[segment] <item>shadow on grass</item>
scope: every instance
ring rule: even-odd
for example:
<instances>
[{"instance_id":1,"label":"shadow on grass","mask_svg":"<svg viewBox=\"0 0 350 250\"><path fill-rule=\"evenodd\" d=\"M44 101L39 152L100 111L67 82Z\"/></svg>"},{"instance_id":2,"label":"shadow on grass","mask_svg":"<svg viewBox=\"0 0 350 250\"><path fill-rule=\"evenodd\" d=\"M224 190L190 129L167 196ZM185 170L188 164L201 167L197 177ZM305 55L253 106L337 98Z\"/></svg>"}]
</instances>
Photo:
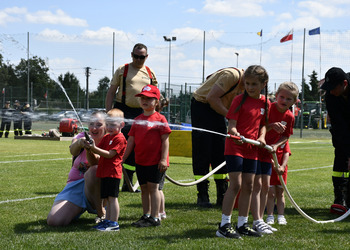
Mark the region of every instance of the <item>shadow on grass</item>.
<instances>
[{"instance_id":1,"label":"shadow on grass","mask_svg":"<svg viewBox=\"0 0 350 250\"><path fill-rule=\"evenodd\" d=\"M328 208L302 208L301 206L301 210L310 217L318 221L322 221L333 220L341 216L341 215L332 214ZM294 215L298 215L302 216L294 207L292 208L285 208L285 215L289 216ZM349 216L341 221L339 222L349 222L350 218L350 216Z\"/></svg>"},{"instance_id":2,"label":"shadow on grass","mask_svg":"<svg viewBox=\"0 0 350 250\"><path fill-rule=\"evenodd\" d=\"M183 240L187 240L204 239L212 238L213 234L213 231L215 235L215 231L212 228L198 228L194 229L186 230L180 233L176 234L156 235L150 237L150 236L145 237L144 240L159 240L159 239L163 240L169 244L169 243L173 243L178 242Z\"/></svg>"},{"instance_id":3,"label":"shadow on grass","mask_svg":"<svg viewBox=\"0 0 350 250\"><path fill-rule=\"evenodd\" d=\"M68 226L56 227L48 226L46 220L37 220L29 222L16 224L14 228L14 233L17 234L23 234L42 233L53 232L57 233L78 232L91 231L93 226L92 222L94 222L90 219L85 218L81 218L78 220L74 221L70 224Z\"/></svg>"}]
</instances>

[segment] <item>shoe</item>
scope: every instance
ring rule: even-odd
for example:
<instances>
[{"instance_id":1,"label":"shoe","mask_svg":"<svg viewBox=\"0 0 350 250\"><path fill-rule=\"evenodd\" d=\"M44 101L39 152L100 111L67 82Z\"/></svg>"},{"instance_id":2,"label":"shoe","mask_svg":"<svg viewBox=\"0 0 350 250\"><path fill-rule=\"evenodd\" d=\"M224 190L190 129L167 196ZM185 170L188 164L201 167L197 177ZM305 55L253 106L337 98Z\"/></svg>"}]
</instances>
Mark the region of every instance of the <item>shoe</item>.
<instances>
[{"instance_id":1,"label":"shoe","mask_svg":"<svg viewBox=\"0 0 350 250\"><path fill-rule=\"evenodd\" d=\"M162 212L164 213L159 213L159 216L160 220L166 219L167 218L166 213L167 212Z\"/></svg>"},{"instance_id":2,"label":"shoe","mask_svg":"<svg viewBox=\"0 0 350 250\"><path fill-rule=\"evenodd\" d=\"M220 227L220 223L219 222L218 230L216 232L216 236L224 238L242 239L239 233L236 232L232 227L230 223L228 223Z\"/></svg>"},{"instance_id":3,"label":"shoe","mask_svg":"<svg viewBox=\"0 0 350 250\"><path fill-rule=\"evenodd\" d=\"M119 226L118 222L112 221L108 221L107 223L103 224L103 226L95 228L98 230L101 231L119 231Z\"/></svg>"},{"instance_id":4,"label":"shoe","mask_svg":"<svg viewBox=\"0 0 350 250\"><path fill-rule=\"evenodd\" d=\"M103 220L101 221L96 225L91 228L96 229L100 227L104 227L104 224L108 223L108 220Z\"/></svg>"},{"instance_id":5,"label":"shoe","mask_svg":"<svg viewBox=\"0 0 350 250\"><path fill-rule=\"evenodd\" d=\"M253 230L254 230L260 233L265 234L270 234L274 233L269 229L269 227L265 222L261 221L260 221L255 225L253 226Z\"/></svg>"},{"instance_id":6,"label":"shoe","mask_svg":"<svg viewBox=\"0 0 350 250\"><path fill-rule=\"evenodd\" d=\"M287 222L284 216L279 216L277 219L278 224L281 225L286 225L287 223Z\"/></svg>"},{"instance_id":7,"label":"shoe","mask_svg":"<svg viewBox=\"0 0 350 250\"><path fill-rule=\"evenodd\" d=\"M262 235L261 233L257 232L251 228L249 227L247 223L245 223L240 227L238 229L237 225L236 228L237 232L241 235L246 236L261 237Z\"/></svg>"},{"instance_id":8,"label":"shoe","mask_svg":"<svg viewBox=\"0 0 350 250\"><path fill-rule=\"evenodd\" d=\"M265 223L267 225L268 229L272 231L273 232L279 231L278 230L270 225L269 225Z\"/></svg>"},{"instance_id":9,"label":"shoe","mask_svg":"<svg viewBox=\"0 0 350 250\"><path fill-rule=\"evenodd\" d=\"M275 223L274 220L274 216L272 215L268 215L266 221L267 224L269 225L273 225Z\"/></svg>"},{"instance_id":10,"label":"shoe","mask_svg":"<svg viewBox=\"0 0 350 250\"><path fill-rule=\"evenodd\" d=\"M145 227L156 226L160 226L161 224L160 225L160 221L159 219L155 220L154 218L150 216L151 217L149 217L145 220L144 220L139 223L138 223L137 227Z\"/></svg>"},{"instance_id":11,"label":"shoe","mask_svg":"<svg viewBox=\"0 0 350 250\"><path fill-rule=\"evenodd\" d=\"M140 224L147 220L148 219L148 215L147 217L144 213L144 215L142 215L140 219L137 221L132 223L131 225L137 227L139 227L139 223Z\"/></svg>"}]
</instances>

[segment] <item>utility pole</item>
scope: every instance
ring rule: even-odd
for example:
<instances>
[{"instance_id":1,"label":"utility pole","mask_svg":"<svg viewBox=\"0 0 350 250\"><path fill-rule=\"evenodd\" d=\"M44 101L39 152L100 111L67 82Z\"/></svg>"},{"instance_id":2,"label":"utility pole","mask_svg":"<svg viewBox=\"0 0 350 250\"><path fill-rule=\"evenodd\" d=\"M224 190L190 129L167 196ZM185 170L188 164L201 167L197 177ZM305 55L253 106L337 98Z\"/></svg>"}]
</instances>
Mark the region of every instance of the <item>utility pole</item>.
<instances>
[{"instance_id":1,"label":"utility pole","mask_svg":"<svg viewBox=\"0 0 350 250\"><path fill-rule=\"evenodd\" d=\"M90 69L91 69L90 67L86 67L85 69L86 81L86 103L85 107L86 105L86 110L90 109L89 108L89 83Z\"/></svg>"}]
</instances>

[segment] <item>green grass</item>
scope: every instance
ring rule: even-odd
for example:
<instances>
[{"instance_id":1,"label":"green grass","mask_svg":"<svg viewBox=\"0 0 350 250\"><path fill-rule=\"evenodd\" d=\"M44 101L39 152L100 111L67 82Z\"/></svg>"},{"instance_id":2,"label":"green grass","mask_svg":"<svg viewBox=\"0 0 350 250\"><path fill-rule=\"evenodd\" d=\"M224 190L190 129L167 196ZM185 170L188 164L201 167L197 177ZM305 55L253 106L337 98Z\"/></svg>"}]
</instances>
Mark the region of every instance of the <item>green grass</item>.
<instances>
[{"instance_id":1,"label":"green grass","mask_svg":"<svg viewBox=\"0 0 350 250\"><path fill-rule=\"evenodd\" d=\"M218 238L214 235L221 218L220 208L201 209L196 206L196 187L182 187L166 182L164 189L166 200L166 210L168 217L158 228L133 228L130 224L142 215L140 194L120 193L119 199L121 210L119 223L121 229L119 233L104 233L91 230L94 222L94 215L86 213L77 221L66 227L55 228L46 226L46 218L54 199L54 195L61 191L64 187L71 164L71 160L68 149L70 142L48 141L14 140L12 136L8 139L0 139L0 249L78 249L213 249L256 249L260 248L273 249L349 249L349 234L350 226L348 218L341 222L324 224L318 224L310 222L299 215L288 200L286 206L287 226L275 225L279 232L260 238L245 238L241 241ZM296 132L291 141L292 156L289 163L288 188L294 199L307 214L318 220L327 220L337 218L328 212L333 199L331 177L332 167L319 168L325 166L331 166L333 161L333 149L330 138L318 136L300 139ZM170 157L171 166L168 173L174 180L193 181L191 158ZM210 196L215 203L215 184L211 178ZM237 222L237 210L233 210L232 222ZM15 201L27 198L36 198L27 200Z\"/></svg>"}]
</instances>

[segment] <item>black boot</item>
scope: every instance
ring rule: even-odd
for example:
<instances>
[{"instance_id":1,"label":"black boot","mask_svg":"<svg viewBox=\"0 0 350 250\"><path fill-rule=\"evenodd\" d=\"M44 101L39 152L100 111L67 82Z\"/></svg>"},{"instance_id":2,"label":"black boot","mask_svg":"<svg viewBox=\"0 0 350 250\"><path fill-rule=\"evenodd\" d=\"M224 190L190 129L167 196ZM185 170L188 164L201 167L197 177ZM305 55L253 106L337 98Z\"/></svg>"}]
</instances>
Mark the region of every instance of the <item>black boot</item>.
<instances>
[{"instance_id":1,"label":"black boot","mask_svg":"<svg viewBox=\"0 0 350 250\"><path fill-rule=\"evenodd\" d=\"M224 195L228 187L228 183L226 179L216 179L215 182L216 183L217 199L216 205L220 207L222 207L222 203L224 198Z\"/></svg>"},{"instance_id":2,"label":"black boot","mask_svg":"<svg viewBox=\"0 0 350 250\"><path fill-rule=\"evenodd\" d=\"M346 192L348 183L348 179L343 177L332 177L333 184L334 190L334 204L338 204L344 206L345 206Z\"/></svg>"},{"instance_id":3,"label":"black boot","mask_svg":"<svg viewBox=\"0 0 350 250\"><path fill-rule=\"evenodd\" d=\"M198 190L197 197L197 205L200 207L211 208L212 206L212 205L209 200L209 192L208 194L209 188L209 181L207 180L205 180L197 184L197 192Z\"/></svg>"}]
</instances>

